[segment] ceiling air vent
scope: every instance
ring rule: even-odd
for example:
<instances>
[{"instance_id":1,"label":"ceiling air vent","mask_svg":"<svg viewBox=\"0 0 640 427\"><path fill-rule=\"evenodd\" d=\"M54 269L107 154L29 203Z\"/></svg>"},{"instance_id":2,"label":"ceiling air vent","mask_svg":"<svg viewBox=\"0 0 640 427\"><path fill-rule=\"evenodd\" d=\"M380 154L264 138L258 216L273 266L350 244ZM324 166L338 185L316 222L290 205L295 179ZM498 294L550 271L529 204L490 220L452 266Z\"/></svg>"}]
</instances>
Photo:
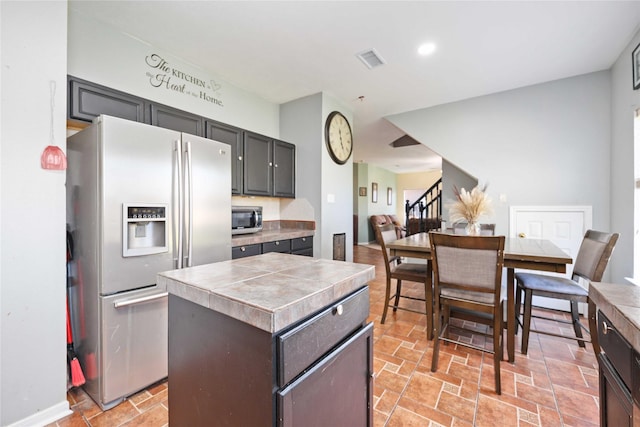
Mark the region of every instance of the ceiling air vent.
<instances>
[{"instance_id":1,"label":"ceiling air vent","mask_svg":"<svg viewBox=\"0 0 640 427\"><path fill-rule=\"evenodd\" d=\"M375 49L371 49L364 51L355 55L370 69L385 64L384 59L379 55Z\"/></svg>"}]
</instances>

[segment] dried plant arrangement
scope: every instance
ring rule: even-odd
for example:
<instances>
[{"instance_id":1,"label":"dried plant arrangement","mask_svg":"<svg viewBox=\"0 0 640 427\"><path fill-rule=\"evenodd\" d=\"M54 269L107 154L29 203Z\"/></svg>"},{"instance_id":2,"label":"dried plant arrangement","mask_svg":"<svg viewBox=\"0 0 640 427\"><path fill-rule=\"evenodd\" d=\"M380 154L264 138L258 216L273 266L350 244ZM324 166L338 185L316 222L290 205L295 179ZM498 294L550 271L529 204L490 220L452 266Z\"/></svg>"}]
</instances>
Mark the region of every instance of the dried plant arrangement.
<instances>
[{"instance_id":1,"label":"dried plant arrangement","mask_svg":"<svg viewBox=\"0 0 640 427\"><path fill-rule=\"evenodd\" d=\"M456 199L451 205L449 211L449 218L454 224L465 220L468 224L467 229L468 234L477 234L479 227L478 221L481 216L493 215L492 201L486 192L487 184L483 186L476 186L471 191L467 191L463 188L459 189L454 185L454 192Z\"/></svg>"}]
</instances>

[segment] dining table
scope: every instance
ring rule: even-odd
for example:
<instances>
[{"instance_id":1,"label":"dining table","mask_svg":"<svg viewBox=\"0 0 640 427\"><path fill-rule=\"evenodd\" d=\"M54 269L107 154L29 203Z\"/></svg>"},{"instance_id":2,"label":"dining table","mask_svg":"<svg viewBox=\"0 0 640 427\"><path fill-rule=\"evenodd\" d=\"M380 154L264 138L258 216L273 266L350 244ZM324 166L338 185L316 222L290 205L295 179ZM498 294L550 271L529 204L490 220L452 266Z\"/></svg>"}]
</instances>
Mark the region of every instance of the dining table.
<instances>
[{"instance_id":1,"label":"dining table","mask_svg":"<svg viewBox=\"0 0 640 427\"><path fill-rule=\"evenodd\" d=\"M509 362L514 362L515 356L516 318L515 307L515 268L565 274L567 270L567 266L573 263L572 257L549 240L517 237L505 237L504 264L507 274L506 282L507 292L507 349ZM428 264L428 271L432 273L431 260L431 250L428 232L420 232L396 240L385 245L393 256L421 259L426 259ZM432 281L430 273L427 280Z\"/></svg>"}]
</instances>

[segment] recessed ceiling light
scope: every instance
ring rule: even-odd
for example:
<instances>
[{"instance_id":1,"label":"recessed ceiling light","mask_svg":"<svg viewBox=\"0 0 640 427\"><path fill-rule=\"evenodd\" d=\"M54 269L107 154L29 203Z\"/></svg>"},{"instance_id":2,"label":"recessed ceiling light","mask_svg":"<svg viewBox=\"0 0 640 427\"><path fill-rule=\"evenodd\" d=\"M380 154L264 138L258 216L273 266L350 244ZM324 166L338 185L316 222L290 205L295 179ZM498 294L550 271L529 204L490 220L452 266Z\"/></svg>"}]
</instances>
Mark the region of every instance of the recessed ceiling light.
<instances>
[{"instance_id":1,"label":"recessed ceiling light","mask_svg":"<svg viewBox=\"0 0 640 427\"><path fill-rule=\"evenodd\" d=\"M433 43L425 43L421 45L420 45L418 49L418 53L423 56L426 56L432 54L436 49L436 45Z\"/></svg>"}]
</instances>

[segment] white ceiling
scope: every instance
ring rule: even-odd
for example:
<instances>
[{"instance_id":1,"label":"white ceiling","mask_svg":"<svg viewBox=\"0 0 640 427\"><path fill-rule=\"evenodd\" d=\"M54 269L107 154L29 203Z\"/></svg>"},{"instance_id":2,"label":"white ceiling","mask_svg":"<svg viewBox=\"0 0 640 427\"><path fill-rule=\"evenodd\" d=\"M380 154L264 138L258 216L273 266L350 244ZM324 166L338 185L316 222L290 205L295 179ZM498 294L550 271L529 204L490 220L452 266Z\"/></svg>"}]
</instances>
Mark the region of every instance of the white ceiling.
<instances>
[{"instance_id":1,"label":"white ceiling","mask_svg":"<svg viewBox=\"0 0 640 427\"><path fill-rule=\"evenodd\" d=\"M377 165L398 173L440 169L440 158L422 145L392 149L388 144L405 134L385 120L385 116L610 68L637 30L640 22L640 1L277 1L69 1L70 7L121 29L125 32L208 70L228 82L275 103L283 103L323 91L335 97L353 112L354 160ZM387 63L370 70L354 55L373 47ZM415 51L422 42L436 42L437 50L430 57L419 57Z\"/></svg>"}]
</instances>

